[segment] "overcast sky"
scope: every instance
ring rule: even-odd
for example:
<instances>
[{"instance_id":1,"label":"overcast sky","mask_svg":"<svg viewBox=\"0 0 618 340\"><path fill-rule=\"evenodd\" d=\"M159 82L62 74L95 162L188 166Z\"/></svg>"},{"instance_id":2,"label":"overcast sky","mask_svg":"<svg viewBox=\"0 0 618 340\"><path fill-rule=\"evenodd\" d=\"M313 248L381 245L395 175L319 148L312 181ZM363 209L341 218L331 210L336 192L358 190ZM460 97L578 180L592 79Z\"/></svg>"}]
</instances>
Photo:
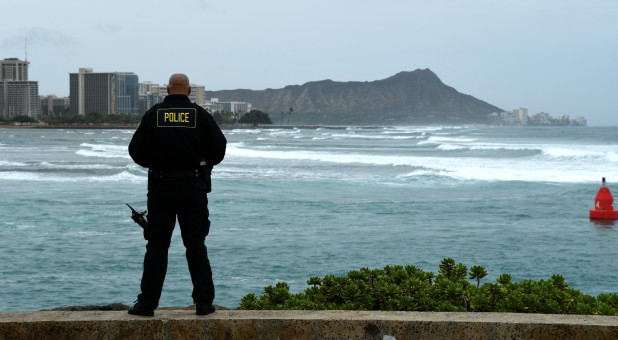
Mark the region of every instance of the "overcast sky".
<instances>
[{"instance_id":1,"label":"overcast sky","mask_svg":"<svg viewBox=\"0 0 618 340\"><path fill-rule=\"evenodd\" d=\"M506 110L522 107L528 108L529 115L543 111L555 116L566 114L586 117L590 125L618 125L618 0L288 0L209 0L141 1L119 0L94 1L84 0L19 0L4 8L0 24L0 58L25 58L25 39L30 67L29 79L39 81L39 94L69 96L69 73L76 73L80 67L91 67L96 72L135 72L141 81L166 82L172 72L186 72L193 83L206 86L206 90L282 88L286 86L327 79L338 81L372 81L386 78L399 72L430 68L446 85Z\"/></svg>"}]
</instances>

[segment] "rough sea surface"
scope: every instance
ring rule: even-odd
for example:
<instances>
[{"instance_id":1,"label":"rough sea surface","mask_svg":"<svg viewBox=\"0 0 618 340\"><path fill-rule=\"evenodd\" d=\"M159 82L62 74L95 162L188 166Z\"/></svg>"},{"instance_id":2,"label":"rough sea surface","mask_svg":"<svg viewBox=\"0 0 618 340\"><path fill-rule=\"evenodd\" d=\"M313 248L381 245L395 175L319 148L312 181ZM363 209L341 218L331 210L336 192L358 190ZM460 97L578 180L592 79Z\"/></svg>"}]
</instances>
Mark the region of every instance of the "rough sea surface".
<instances>
[{"instance_id":1,"label":"rough sea surface","mask_svg":"<svg viewBox=\"0 0 618 340\"><path fill-rule=\"evenodd\" d=\"M511 273L514 281L550 278L552 274L562 274L570 286L592 295L607 292L618 293L618 227L614 222L600 223L588 219L603 176L607 178L609 188L618 194L618 128L534 128L413 126L409 127L249 129L224 130L229 145L225 161L213 171L213 191L209 196L212 227L207 242L217 293L215 304L235 309L243 295L286 280L294 292L305 290L310 276L342 275L362 267L381 268L390 264L412 265L437 273L439 261L448 256L467 265L484 265L490 274L481 282L494 281L501 273ZM76 129L5 129L0 129L0 311L36 310L75 305L133 304L139 289L145 245L140 228L132 222L126 202L143 211L146 205L146 170L133 163L126 150L134 130ZM170 261L160 306L182 306L191 305L191 284L178 227L170 249Z\"/></svg>"}]
</instances>

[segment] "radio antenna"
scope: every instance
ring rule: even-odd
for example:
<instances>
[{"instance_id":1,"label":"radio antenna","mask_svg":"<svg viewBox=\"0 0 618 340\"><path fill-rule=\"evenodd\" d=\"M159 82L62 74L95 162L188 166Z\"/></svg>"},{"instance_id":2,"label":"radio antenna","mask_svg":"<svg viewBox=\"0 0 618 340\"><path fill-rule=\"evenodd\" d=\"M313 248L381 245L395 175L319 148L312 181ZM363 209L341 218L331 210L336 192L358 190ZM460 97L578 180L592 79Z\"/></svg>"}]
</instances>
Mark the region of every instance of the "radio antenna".
<instances>
[{"instance_id":1,"label":"radio antenna","mask_svg":"<svg viewBox=\"0 0 618 340\"><path fill-rule=\"evenodd\" d=\"M25 51L25 61L27 61L27 37L24 37Z\"/></svg>"}]
</instances>

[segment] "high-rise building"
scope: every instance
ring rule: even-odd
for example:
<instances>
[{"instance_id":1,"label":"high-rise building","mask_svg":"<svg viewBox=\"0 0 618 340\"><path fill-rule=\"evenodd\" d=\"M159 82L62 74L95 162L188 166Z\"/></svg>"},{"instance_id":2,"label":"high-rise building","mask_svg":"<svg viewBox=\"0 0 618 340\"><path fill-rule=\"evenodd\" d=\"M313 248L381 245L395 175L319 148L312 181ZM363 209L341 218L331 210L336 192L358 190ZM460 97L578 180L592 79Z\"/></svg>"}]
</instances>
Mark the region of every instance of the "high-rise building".
<instances>
[{"instance_id":1,"label":"high-rise building","mask_svg":"<svg viewBox=\"0 0 618 340\"><path fill-rule=\"evenodd\" d=\"M516 116L517 120L519 121L521 125L527 125L528 121L528 109L526 108L517 108L519 109L514 109L513 112Z\"/></svg>"},{"instance_id":2,"label":"high-rise building","mask_svg":"<svg viewBox=\"0 0 618 340\"><path fill-rule=\"evenodd\" d=\"M138 97L139 83L137 75L131 72L121 72L95 73L92 68L80 68L78 73L70 73L70 113L76 115L84 115L88 113L111 114L139 114Z\"/></svg>"},{"instance_id":3,"label":"high-rise building","mask_svg":"<svg viewBox=\"0 0 618 340\"><path fill-rule=\"evenodd\" d=\"M17 58L7 58L0 62L0 80L21 81L28 81L28 69L29 61L22 61Z\"/></svg>"},{"instance_id":4,"label":"high-rise building","mask_svg":"<svg viewBox=\"0 0 618 340\"><path fill-rule=\"evenodd\" d=\"M39 112L38 82L28 80L28 61L22 61L17 58L6 58L0 62L0 117L9 118L21 115L34 117L38 116Z\"/></svg>"},{"instance_id":5,"label":"high-rise building","mask_svg":"<svg viewBox=\"0 0 618 340\"><path fill-rule=\"evenodd\" d=\"M220 102L223 106L224 111L242 115L249 112L251 109L251 104L246 102L231 101L229 102Z\"/></svg>"},{"instance_id":6,"label":"high-rise building","mask_svg":"<svg viewBox=\"0 0 618 340\"><path fill-rule=\"evenodd\" d=\"M168 95L167 90L167 85L156 84L150 81L146 81L139 84L140 111L143 113L149 109L155 104L162 102L164 98ZM191 84L191 92L189 95L189 100L201 106L206 102L205 97L205 86L201 85Z\"/></svg>"},{"instance_id":7,"label":"high-rise building","mask_svg":"<svg viewBox=\"0 0 618 340\"><path fill-rule=\"evenodd\" d=\"M69 111L69 97L58 97L54 95L48 95L40 97L40 115L63 116L68 115Z\"/></svg>"}]
</instances>

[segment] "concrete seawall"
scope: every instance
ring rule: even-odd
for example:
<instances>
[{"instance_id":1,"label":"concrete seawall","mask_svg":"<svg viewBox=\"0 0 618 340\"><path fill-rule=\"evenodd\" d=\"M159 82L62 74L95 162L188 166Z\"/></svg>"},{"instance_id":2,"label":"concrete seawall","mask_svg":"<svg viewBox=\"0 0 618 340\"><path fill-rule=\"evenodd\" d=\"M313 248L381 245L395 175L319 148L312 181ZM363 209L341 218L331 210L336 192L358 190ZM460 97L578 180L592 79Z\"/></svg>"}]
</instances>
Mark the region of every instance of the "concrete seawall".
<instances>
[{"instance_id":1,"label":"concrete seawall","mask_svg":"<svg viewBox=\"0 0 618 340\"><path fill-rule=\"evenodd\" d=\"M460 339L618 339L618 317L600 316L528 314L492 313L461 313L350 311L248 311L222 310L207 316L196 316L192 310L171 309L167 310L157 310L154 317L129 316L126 311L65 311L9 312L0 313L0 339L232 339L236 340L253 339Z\"/></svg>"}]
</instances>

